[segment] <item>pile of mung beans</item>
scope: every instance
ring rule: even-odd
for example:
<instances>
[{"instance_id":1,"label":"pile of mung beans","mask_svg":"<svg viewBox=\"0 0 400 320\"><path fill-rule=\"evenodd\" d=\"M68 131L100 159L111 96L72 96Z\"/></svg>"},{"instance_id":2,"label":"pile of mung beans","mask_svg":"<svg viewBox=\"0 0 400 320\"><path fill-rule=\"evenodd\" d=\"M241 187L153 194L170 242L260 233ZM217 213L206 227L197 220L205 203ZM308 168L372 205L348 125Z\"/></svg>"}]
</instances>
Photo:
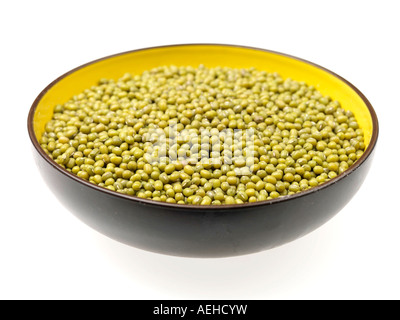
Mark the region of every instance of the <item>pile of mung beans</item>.
<instances>
[{"instance_id":1,"label":"pile of mung beans","mask_svg":"<svg viewBox=\"0 0 400 320\"><path fill-rule=\"evenodd\" d=\"M126 74L118 80L102 79L94 86L73 97L64 104L55 106L53 117L45 126L45 130L40 140L41 146L54 161L73 174L94 184L123 194L170 203L200 205L238 204L267 200L296 193L314 187L331 179L349 168L363 153L365 148L363 133L351 111L344 110L339 102L321 94L312 86L302 82L281 78L279 74L260 71L254 68L238 69L223 67L208 68L200 64L198 68L187 66L161 66L137 75Z\"/></svg>"}]
</instances>

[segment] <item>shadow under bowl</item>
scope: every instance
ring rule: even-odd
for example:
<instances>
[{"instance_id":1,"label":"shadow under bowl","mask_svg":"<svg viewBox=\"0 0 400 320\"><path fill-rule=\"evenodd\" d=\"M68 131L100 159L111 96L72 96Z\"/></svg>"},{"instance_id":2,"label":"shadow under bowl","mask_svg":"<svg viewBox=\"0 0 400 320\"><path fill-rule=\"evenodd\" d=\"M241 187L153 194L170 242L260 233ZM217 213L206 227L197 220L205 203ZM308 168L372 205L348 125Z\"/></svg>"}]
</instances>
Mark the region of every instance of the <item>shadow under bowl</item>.
<instances>
[{"instance_id":1,"label":"shadow under bowl","mask_svg":"<svg viewBox=\"0 0 400 320\"><path fill-rule=\"evenodd\" d=\"M141 249L164 254L191 257L224 257L255 253L285 244L309 233L327 222L348 203L361 186L370 168L378 135L378 121L374 109L362 93L345 79L322 67L299 58L267 50L240 46L211 44L188 44L148 48L117 54L91 62L76 68L59 77L43 90L33 103L28 116L28 132L33 145L33 154L41 174L50 189L64 206L88 226L113 239ZM121 194L95 185L76 176L61 167L46 154L38 141L44 131L45 123L51 119L54 106L65 103L73 96L94 85L102 78L117 79L127 72L138 74L159 65L203 65L207 67L225 66L236 68L247 68L252 67L269 72L277 72L284 78L291 78L315 86L318 91L340 102L343 108L352 111L364 131L366 149L361 158L342 174L318 186L296 194L266 201L236 205L204 206L170 204Z\"/></svg>"}]
</instances>

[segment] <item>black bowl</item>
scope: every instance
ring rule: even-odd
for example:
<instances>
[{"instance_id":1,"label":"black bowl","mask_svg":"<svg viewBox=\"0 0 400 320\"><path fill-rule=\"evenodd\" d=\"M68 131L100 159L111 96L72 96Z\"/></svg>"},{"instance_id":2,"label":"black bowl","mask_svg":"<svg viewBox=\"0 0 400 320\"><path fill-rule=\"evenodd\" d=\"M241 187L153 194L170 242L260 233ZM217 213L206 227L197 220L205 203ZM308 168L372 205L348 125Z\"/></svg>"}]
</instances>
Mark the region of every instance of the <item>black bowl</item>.
<instances>
[{"instance_id":1,"label":"black bowl","mask_svg":"<svg viewBox=\"0 0 400 320\"><path fill-rule=\"evenodd\" d=\"M372 106L360 91L341 77L322 67L298 58L267 50L237 46L200 44L202 45L177 45L136 50L103 58L81 66L59 77L41 92L32 105L28 118L28 132L33 145L33 153L41 174L51 190L65 207L90 227L113 239L138 248L164 254L192 257L223 257L247 254L261 251L285 244L309 233L328 221L346 205L361 186L370 168L378 135L378 121ZM366 149L362 157L343 173L323 184L296 194L266 201L236 205L204 206L170 204L125 195L97 186L73 175L53 161L43 150L38 141L46 122L51 118L53 107L94 84L102 77L117 78L127 71L136 73L159 65L170 64L197 65L201 63L210 66L223 65L234 67L254 67L278 72L283 76L305 81L316 86L318 90L342 102L345 108L352 110L366 133Z\"/></svg>"}]
</instances>

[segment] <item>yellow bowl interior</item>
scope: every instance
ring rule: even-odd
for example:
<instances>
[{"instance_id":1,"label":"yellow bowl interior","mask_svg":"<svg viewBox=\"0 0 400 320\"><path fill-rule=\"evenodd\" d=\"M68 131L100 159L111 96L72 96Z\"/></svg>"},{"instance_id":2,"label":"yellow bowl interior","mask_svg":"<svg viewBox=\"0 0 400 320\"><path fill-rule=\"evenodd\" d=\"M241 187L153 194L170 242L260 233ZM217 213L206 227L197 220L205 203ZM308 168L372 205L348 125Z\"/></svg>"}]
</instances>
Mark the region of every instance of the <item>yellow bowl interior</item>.
<instances>
[{"instance_id":1,"label":"yellow bowl interior","mask_svg":"<svg viewBox=\"0 0 400 320\"><path fill-rule=\"evenodd\" d=\"M94 85L102 78L117 79L127 72L134 74L139 74L144 71L158 66L171 64L197 67L198 65L203 64L207 67L225 66L235 68L247 68L252 67L269 72L277 72L283 77L305 82L310 85L314 85L323 95L328 95L335 100L339 101L344 109L353 111L357 120L364 131L366 147L370 142L373 129L372 119L366 104L356 91L343 81L329 72L300 60L276 53L244 47L217 45L179 45L153 48L135 51L113 56L87 65L67 75L53 85L42 97L38 103L34 116L34 130L37 140L42 136L46 122L51 119L54 106L58 104L63 104L73 96Z\"/></svg>"}]
</instances>

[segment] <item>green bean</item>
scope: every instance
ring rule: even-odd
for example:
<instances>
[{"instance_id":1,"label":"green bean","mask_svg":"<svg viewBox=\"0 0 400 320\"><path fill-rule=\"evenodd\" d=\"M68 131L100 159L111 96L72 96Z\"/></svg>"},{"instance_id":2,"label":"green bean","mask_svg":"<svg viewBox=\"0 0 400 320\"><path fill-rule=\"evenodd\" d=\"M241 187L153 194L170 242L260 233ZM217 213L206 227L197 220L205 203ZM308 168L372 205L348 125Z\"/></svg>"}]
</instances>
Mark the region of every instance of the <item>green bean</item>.
<instances>
[{"instance_id":1,"label":"green bean","mask_svg":"<svg viewBox=\"0 0 400 320\"><path fill-rule=\"evenodd\" d=\"M137 75L126 74L116 81L103 79L96 85L73 97L64 103L55 106L52 119L45 125L44 132L40 139L41 146L56 163L77 176L105 188L132 196L179 204L208 205L239 204L267 200L304 191L336 177L345 171L361 157L366 147L363 132L354 114L342 108L339 102L324 96L313 87L290 79L283 79L276 73L269 73L253 69L236 69L225 67L208 68L202 65L197 68L180 66L160 66Z\"/></svg>"}]
</instances>

